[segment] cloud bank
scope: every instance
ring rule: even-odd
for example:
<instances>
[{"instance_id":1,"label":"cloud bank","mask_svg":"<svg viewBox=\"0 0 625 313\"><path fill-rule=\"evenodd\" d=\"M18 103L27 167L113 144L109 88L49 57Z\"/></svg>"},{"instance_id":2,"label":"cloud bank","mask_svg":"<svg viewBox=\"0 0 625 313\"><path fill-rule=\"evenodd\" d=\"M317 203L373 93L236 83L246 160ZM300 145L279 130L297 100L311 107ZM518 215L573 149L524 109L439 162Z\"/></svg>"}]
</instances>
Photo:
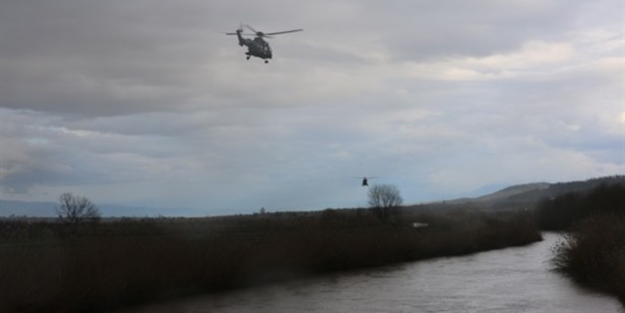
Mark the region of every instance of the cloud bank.
<instances>
[{"instance_id":1,"label":"cloud bank","mask_svg":"<svg viewBox=\"0 0 625 313\"><path fill-rule=\"evenodd\" d=\"M52 201L62 192L80 193L97 202L160 207L189 207L209 214L251 212L263 207L273 210L366 206L366 190L359 187L358 176L375 176L373 183L397 184L408 204L465 195L485 185L546 181L553 182L625 173L625 42L622 13L625 5L619 1L488 1L333 1L262 1L105 1L60 0L1 3L0 40L0 195L2 199ZM234 38L222 34L236 28L241 21L268 32L302 27L306 31L270 39L275 58L267 65L256 59L246 61Z\"/></svg>"}]
</instances>

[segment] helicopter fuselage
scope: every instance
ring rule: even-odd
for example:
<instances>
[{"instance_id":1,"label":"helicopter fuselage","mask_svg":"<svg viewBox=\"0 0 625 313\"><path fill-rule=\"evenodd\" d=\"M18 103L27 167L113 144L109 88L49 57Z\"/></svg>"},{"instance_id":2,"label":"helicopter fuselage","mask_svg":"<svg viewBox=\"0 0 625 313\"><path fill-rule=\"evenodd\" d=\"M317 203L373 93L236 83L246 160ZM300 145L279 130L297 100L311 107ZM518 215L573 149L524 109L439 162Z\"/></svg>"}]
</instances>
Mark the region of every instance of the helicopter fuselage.
<instances>
[{"instance_id":1,"label":"helicopter fuselage","mask_svg":"<svg viewBox=\"0 0 625 313\"><path fill-rule=\"evenodd\" d=\"M268 63L268 59L272 59L272 53L271 49L269 45L263 38L271 38L275 35L298 32L303 31L303 29L295 29L283 31L267 33L257 31L249 25L245 25L241 24L239 28L233 33L226 33L226 35L236 35L240 46L247 46L248 50L246 53L247 59L248 60L253 56L263 59L265 63ZM244 27L252 31L256 37L253 39L243 37L243 29Z\"/></svg>"},{"instance_id":2,"label":"helicopter fuselage","mask_svg":"<svg viewBox=\"0 0 625 313\"><path fill-rule=\"evenodd\" d=\"M237 34L240 46L248 46L248 52L246 52L248 60L252 56L260 58L265 60L272 59L272 53L271 49L269 45L263 38L259 36L253 39L245 38L241 35L241 31L237 30Z\"/></svg>"}]
</instances>

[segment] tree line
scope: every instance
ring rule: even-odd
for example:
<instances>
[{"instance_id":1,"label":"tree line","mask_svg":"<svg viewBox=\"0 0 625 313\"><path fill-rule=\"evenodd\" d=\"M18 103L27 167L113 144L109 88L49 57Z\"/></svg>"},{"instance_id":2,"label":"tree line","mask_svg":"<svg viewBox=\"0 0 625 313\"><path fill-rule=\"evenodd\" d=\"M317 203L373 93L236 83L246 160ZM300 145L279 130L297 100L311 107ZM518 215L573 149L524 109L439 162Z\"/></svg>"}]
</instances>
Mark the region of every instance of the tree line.
<instances>
[{"instance_id":1,"label":"tree line","mask_svg":"<svg viewBox=\"0 0 625 313\"><path fill-rule=\"evenodd\" d=\"M556 270L571 278L582 285L607 293L616 295L625 308L625 183L611 185L601 184L587 193L571 193L542 201L538 207L537 215L540 226L544 229L551 230L565 231L564 239L555 247L552 262Z\"/></svg>"}]
</instances>

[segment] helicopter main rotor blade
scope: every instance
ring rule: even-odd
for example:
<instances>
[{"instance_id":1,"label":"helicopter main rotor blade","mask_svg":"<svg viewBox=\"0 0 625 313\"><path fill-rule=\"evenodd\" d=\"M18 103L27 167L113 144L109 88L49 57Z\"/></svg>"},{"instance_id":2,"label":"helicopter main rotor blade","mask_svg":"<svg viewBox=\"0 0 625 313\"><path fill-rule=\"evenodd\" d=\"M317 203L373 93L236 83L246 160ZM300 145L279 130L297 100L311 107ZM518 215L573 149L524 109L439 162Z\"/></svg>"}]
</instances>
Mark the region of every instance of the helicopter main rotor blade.
<instances>
[{"instance_id":1,"label":"helicopter main rotor blade","mask_svg":"<svg viewBox=\"0 0 625 313\"><path fill-rule=\"evenodd\" d=\"M304 30L302 29L296 29L292 30L278 32L268 33L264 34L266 35L275 35L288 33L299 32Z\"/></svg>"},{"instance_id":2,"label":"helicopter main rotor blade","mask_svg":"<svg viewBox=\"0 0 625 313\"><path fill-rule=\"evenodd\" d=\"M256 33L260 33L254 29L254 28L247 24L246 24L243 26L247 28L256 34Z\"/></svg>"}]
</instances>

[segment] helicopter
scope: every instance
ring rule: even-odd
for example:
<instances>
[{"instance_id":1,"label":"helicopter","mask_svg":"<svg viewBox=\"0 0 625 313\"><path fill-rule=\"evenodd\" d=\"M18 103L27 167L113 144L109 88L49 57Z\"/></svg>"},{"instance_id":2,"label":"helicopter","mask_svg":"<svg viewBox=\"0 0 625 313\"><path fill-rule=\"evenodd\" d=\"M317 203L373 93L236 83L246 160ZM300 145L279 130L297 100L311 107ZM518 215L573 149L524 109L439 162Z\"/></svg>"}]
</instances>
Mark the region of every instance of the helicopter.
<instances>
[{"instance_id":1,"label":"helicopter","mask_svg":"<svg viewBox=\"0 0 625 313\"><path fill-rule=\"evenodd\" d=\"M366 178L368 177L364 177L362 178L362 182L361 186L366 187L368 187L369 186L368 181L369 179L373 179L377 177L372 177Z\"/></svg>"},{"instance_id":2,"label":"helicopter","mask_svg":"<svg viewBox=\"0 0 625 313\"><path fill-rule=\"evenodd\" d=\"M242 25L233 33L226 33L226 35L235 35L238 37L239 45L248 47L248 51L246 52L247 60L248 60L253 56L263 59L265 63L268 63L268 59L272 59L272 53L271 49L269 45L263 38L270 38L274 35L296 32L303 31L303 29L296 29L292 30L268 33L257 31L251 26L246 24L247 25ZM243 34L243 26L251 31L255 34ZM254 39L244 38L243 35L250 36L256 36Z\"/></svg>"}]
</instances>

